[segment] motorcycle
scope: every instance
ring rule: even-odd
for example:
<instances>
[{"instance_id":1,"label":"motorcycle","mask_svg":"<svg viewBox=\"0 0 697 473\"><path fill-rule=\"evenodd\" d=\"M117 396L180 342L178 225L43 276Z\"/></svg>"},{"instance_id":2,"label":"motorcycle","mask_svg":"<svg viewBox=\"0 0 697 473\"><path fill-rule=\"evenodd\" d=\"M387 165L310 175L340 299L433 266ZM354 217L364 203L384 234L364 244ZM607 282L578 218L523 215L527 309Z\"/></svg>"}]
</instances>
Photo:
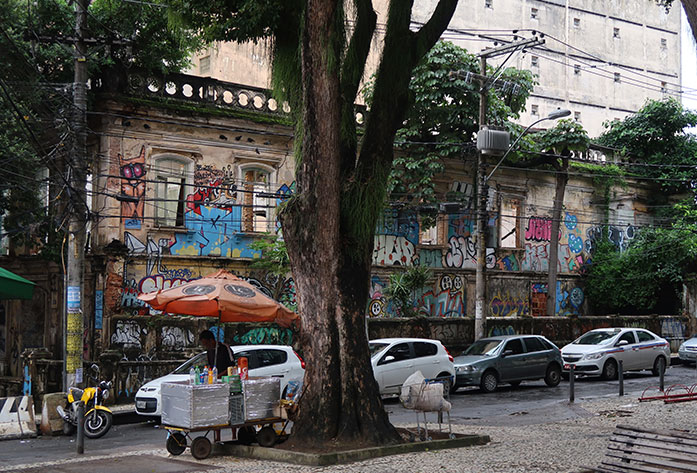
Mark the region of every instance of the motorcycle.
<instances>
[{"instance_id":1,"label":"motorcycle","mask_svg":"<svg viewBox=\"0 0 697 473\"><path fill-rule=\"evenodd\" d=\"M77 427L77 409L80 402L83 402L85 406L84 423L84 433L86 437L94 439L102 437L108 432L112 425L113 421L113 415L110 409L102 405L103 401L108 399L112 383L105 381L99 381L97 376L90 376L88 373L88 386L84 390L76 387L70 387L67 396L67 401L65 409L60 405L56 408L59 414L64 421L64 433L68 434L72 434ZM97 365L92 365L91 370L98 375L99 369ZM94 380L96 387L89 387L89 379Z\"/></svg>"}]
</instances>

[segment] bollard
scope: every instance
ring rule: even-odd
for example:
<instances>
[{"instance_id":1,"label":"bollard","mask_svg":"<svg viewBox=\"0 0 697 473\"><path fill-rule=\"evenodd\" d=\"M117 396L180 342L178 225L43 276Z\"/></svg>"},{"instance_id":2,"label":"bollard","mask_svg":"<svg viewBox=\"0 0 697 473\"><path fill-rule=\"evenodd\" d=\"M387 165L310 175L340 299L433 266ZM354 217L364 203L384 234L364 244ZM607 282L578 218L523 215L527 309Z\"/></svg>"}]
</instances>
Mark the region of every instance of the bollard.
<instances>
[{"instance_id":1,"label":"bollard","mask_svg":"<svg viewBox=\"0 0 697 473\"><path fill-rule=\"evenodd\" d=\"M619 396L624 396L624 388L623 367L623 361L619 359L618 366L619 390Z\"/></svg>"},{"instance_id":2,"label":"bollard","mask_svg":"<svg viewBox=\"0 0 697 473\"><path fill-rule=\"evenodd\" d=\"M84 413L85 407L84 402L80 401L76 410L77 432L77 454L84 454Z\"/></svg>"},{"instance_id":3,"label":"bollard","mask_svg":"<svg viewBox=\"0 0 697 473\"><path fill-rule=\"evenodd\" d=\"M662 366L659 372L659 388L660 392L664 392L664 382L665 366Z\"/></svg>"},{"instance_id":4,"label":"bollard","mask_svg":"<svg viewBox=\"0 0 697 473\"><path fill-rule=\"evenodd\" d=\"M574 390L575 386L575 378L574 371L575 365L571 364L569 368L569 390L570 388L569 395L569 402L572 403L575 401L575 394Z\"/></svg>"}]
</instances>

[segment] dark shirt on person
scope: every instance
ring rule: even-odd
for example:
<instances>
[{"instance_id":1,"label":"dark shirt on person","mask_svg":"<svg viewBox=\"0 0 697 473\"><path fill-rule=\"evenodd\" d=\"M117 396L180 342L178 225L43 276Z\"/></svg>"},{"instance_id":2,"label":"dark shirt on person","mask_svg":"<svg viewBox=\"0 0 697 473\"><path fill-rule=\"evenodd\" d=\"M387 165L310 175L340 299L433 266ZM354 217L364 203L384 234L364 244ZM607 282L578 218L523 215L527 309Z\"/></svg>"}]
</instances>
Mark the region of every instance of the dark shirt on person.
<instances>
[{"instance_id":1,"label":"dark shirt on person","mask_svg":"<svg viewBox=\"0 0 697 473\"><path fill-rule=\"evenodd\" d=\"M227 367L235 365L233 352L228 345L218 341L217 360L215 364L218 372L218 377L220 377L227 374ZM215 356L215 348L207 350L208 367L214 365L213 361Z\"/></svg>"}]
</instances>

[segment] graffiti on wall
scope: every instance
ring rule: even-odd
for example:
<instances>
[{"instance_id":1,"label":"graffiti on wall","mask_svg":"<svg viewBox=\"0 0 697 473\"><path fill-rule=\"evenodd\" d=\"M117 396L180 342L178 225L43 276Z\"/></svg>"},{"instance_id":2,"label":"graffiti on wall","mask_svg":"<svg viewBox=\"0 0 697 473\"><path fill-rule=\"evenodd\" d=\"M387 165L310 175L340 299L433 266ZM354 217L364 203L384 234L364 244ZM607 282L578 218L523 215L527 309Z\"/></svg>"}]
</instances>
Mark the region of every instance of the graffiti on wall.
<instances>
[{"instance_id":1,"label":"graffiti on wall","mask_svg":"<svg viewBox=\"0 0 697 473\"><path fill-rule=\"evenodd\" d=\"M523 257L519 267L525 271L536 271L545 272L549 270L549 262L552 219L547 217L531 216L528 220L525 235L526 240ZM576 215L566 212L564 216L563 225L560 225L558 256L558 272L563 273L581 272L586 264L590 262L589 254L583 251L585 247L582 233L578 224L578 220Z\"/></svg>"},{"instance_id":2,"label":"graffiti on wall","mask_svg":"<svg viewBox=\"0 0 697 473\"><path fill-rule=\"evenodd\" d=\"M145 193L146 183L144 178L146 174L145 163L145 146L142 146L139 155L132 157L125 157L121 154L117 152L117 158L120 166L121 186L121 194L129 198L128 200L123 199L121 203L121 214L122 220L126 229L140 229L142 224L144 203L143 197Z\"/></svg>"},{"instance_id":3,"label":"graffiti on wall","mask_svg":"<svg viewBox=\"0 0 697 473\"><path fill-rule=\"evenodd\" d=\"M435 289L425 292L421 297L419 301L419 309L422 314L433 317L461 317L465 315L466 309L466 300L465 285L463 279L460 275L443 275L440 278Z\"/></svg>"},{"instance_id":4,"label":"graffiti on wall","mask_svg":"<svg viewBox=\"0 0 697 473\"><path fill-rule=\"evenodd\" d=\"M144 331L142 331L140 325L134 321L123 321L119 320L116 324L115 330L111 337L111 345L115 345L124 347L142 348L142 339L145 335Z\"/></svg>"},{"instance_id":5,"label":"graffiti on wall","mask_svg":"<svg viewBox=\"0 0 697 473\"><path fill-rule=\"evenodd\" d=\"M631 224L624 227L616 226L602 227L604 226L594 226L589 228L586 233L585 247L587 252L592 252L599 241L601 240L604 230L607 230L607 237L608 241L612 242L619 251L624 251L635 237L637 229Z\"/></svg>"},{"instance_id":6,"label":"graffiti on wall","mask_svg":"<svg viewBox=\"0 0 697 473\"><path fill-rule=\"evenodd\" d=\"M500 291L492 295L489 306L489 314L494 317L511 317L526 316L530 315L530 308L528 294L520 294L513 292L500 292Z\"/></svg>"},{"instance_id":7,"label":"graffiti on wall","mask_svg":"<svg viewBox=\"0 0 697 473\"><path fill-rule=\"evenodd\" d=\"M374 239L373 264L391 266L395 265L404 266L409 266L414 264L417 256L416 249L419 239L419 226L414 214L404 212L394 209L387 209L378 224Z\"/></svg>"},{"instance_id":8,"label":"graffiti on wall","mask_svg":"<svg viewBox=\"0 0 697 473\"><path fill-rule=\"evenodd\" d=\"M557 281L556 302L556 308L555 312L557 316L580 316L583 303L585 299L584 293L581 287L573 286L572 283Z\"/></svg>"},{"instance_id":9,"label":"graffiti on wall","mask_svg":"<svg viewBox=\"0 0 697 473\"><path fill-rule=\"evenodd\" d=\"M517 335L515 328L510 325L506 326L498 325L492 325L488 330L488 336Z\"/></svg>"},{"instance_id":10,"label":"graffiti on wall","mask_svg":"<svg viewBox=\"0 0 697 473\"><path fill-rule=\"evenodd\" d=\"M386 287L386 283L382 282L380 278L372 275L369 293L370 298L368 311L369 317L384 317L388 316L387 304L386 299L384 296L384 288Z\"/></svg>"},{"instance_id":11,"label":"graffiti on wall","mask_svg":"<svg viewBox=\"0 0 697 473\"><path fill-rule=\"evenodd\" d=\"M180 327L165 326L161 328L161 342L162 346L170 348L179 348L195 346L197 345L197 340L191 330Z\"/></svg>"},{"instance_id":12,"label":"graffiti on wall","mask_svg":"<svg viewBox=\"0 0 697 473\"><path fill-rule=\"evenodd\" d=\"M236 334L232 340L234 344L250 345L267 344L292 345L293 341L293 331L287 328L271 327L257 327L243 334Z\"/></svg>"}]
</instances>

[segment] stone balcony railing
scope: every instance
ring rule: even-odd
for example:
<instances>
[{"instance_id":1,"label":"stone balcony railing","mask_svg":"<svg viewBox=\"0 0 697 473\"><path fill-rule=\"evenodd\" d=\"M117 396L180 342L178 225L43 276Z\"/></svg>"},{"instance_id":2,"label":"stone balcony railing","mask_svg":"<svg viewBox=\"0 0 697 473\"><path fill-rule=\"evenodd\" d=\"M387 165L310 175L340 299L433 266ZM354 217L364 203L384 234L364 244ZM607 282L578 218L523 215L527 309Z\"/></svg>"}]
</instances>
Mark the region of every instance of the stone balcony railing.
<instances>
[{"instance_id":1,"label":"stone balcony railing","mask_svg":"<svg viewBox=\"0 0 697 473\"><path fill-rule=\"evenodd\" d=\"M170 99L196 103L224 108L238 109L282 116L291 114L291 106L286 102L278 102L271 94L269 90L256 87L222 81L208 77L203 77L180 74L172 74L165 76L146 75L138 73L129 73L127 77L116 78L106 75L102 78L94 80L92 86L96 92L116 92L132 96L157 99ZM365 122L366 114L366 106L356 105L356 123L360 126Z\"/></svg>"}]
</instances>

